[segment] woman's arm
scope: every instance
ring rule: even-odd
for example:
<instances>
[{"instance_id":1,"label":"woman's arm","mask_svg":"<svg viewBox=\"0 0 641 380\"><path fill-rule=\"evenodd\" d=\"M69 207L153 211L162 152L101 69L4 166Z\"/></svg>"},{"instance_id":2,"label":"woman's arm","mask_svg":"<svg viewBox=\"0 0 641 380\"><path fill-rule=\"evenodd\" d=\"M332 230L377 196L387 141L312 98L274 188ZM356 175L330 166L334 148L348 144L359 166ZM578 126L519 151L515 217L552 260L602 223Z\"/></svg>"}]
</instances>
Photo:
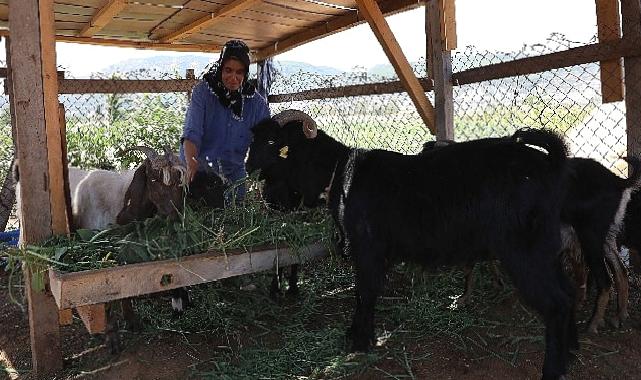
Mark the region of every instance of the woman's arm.
<instances>
[{"instance_id":1,"label":"woman's arm","mask_svg":"<svg viewBox=\"0 0 641 380\"><path fill-rule=\"evenodd\" d=\"M194 89L185 120L185 124L181 140L183 144L184 156L188 171L187 174L189 182L192 181L199 167L198 162L198 155L204 131L205 115L205 104L207 92L206 86L198 83Z\"/></svg>"},{"instance_id":2,"label":"woman's arm","mask_svg":"<svg viewBox=\"0 0 641 380\"><path fill-rule=\"evenodd\" d=\"M198 149L194 143L187 139L183 139L183 145L184 153L188 171L187 172L187 176L190 183L192 182L195 175L199 167L199 163L197 159L198 155Z\"/></svg>"}]
</instances>

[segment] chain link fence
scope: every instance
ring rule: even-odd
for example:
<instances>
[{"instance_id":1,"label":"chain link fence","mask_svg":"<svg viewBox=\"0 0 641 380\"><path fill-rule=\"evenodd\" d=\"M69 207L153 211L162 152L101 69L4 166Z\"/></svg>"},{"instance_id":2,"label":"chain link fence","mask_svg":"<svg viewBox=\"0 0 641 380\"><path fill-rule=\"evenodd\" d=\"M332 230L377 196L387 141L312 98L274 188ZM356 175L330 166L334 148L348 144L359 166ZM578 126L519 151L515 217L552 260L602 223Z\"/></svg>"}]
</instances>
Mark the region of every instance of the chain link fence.
<instances>
[{"instance_id":1,"label":"chain link fence","mask_svg":"<svg viewBox=\"0 0 641 380\"><path fill-rule=\"evenodd\" d=\"M619 174L625 173L626 165L619 157L626 154L625 108L623 102L602 104L599 63L586 63L545 72L454 86L455 138L459 141L512 134L519 127L543 127L555 130L565 136L572 154L596 159ZM158 149L166 145L177 150L188 102L187 92L162 92L170 81L185 78L185 73L170 73L154 70L139 70L127 73L106 75L94 74L92 79L105 79L104 88L95 91L104 93L60 95L60 101L65 105L69 164L82 167L123 168L133 165L129 156L121 157L117 154L122 148L138 145L145 145ZM271 104L272 114L287 108L296 108L309 113L328 134L351 146L366 148L381 148L411 154L418 153L424 142L432 139L407 94L401 92L389 94L346 97L298 101L282 101ZM332 76L300 72L286 77L275 73L271 94L291 94L307 90L369 84L397 80L396 76L384 73L374 74L364 70ZM569 41L560 35L552 35L545 44L526 46L518 52L498 52L482 51L469 47L453 53L452 60L454 73L482 66L564 50L586 44ZM5 178L13 155L8 98L4 94L0 99L0 178ZM157 82L154 93L118 93L119 79L151 80ZM413 67L418 77L426 77L426 63L422 60ZM6 229L18 227L13 218ZM433 92L427 96L433 103Z\"/></svg>"}]
</instances>

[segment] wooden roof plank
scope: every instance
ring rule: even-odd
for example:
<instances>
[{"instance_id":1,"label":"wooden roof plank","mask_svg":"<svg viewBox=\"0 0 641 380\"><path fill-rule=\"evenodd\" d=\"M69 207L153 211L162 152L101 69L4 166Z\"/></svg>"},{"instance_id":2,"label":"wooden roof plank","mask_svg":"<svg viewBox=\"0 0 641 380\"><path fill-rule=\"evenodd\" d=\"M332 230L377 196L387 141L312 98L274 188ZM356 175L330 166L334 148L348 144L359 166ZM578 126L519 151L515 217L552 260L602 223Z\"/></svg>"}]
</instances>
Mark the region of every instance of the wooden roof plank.
<instances>
[{"instance_id":1,"label":"wooden roof plank","mask_svg":"<svg viewBox=\"0 0 641 380\"><path fill-rule=\"evenodd\" d=\"M436 135L434 116L434 110L412 68L393 34L378 5L374 0L356 0L360 10L370 25L373 32L379 41L383 49L408 93L423 121L432 134Z\"/></svg>"},{"instance_id":2,"label":"wooden roof plank","mask_svg":"<svg viewBox=\"0 0 641 380\"><path fill-rule=\"evenodd\" d=\"M215 23L227 17L246 9L259 0L236 0L219 9L218 11L210 13L210 14L200 18L160 39L160 43L170 43L183 38L187 35L199 30L200 30L206 26L210 26Z\"/></svg>"},{"instance_id":3,"label":"wooden roof plank","mask_svg":"<svg viewBox=\"0 0 641 380\"><path fill-rule=\"evenodd\" d=\"M89 23L85 26L79 34L82 37L90 37L102 29L119 13L125 8L126 4L125 0L109 0L93 17Z\"/></svg>"}]
</instances>

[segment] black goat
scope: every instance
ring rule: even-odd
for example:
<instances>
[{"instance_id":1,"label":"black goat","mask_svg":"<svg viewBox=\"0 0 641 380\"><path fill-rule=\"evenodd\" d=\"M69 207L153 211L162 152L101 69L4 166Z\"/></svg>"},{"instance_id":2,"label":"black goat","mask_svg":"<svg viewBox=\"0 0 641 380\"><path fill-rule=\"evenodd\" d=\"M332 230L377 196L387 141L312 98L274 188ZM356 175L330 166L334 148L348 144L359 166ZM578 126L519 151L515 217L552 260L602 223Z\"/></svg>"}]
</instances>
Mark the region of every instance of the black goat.
<instances>
[{"instance_id":1,"label":"black goat","mask_svg":"<svg viewBox=\"0 0 641 380\"><path fill-rule=\"evenodd\" d=\"M546 329L546 349L543 371L543 379L559 379L565 374L570 350L579 348L573 310L575 291L561 268L558 252L560 247L560 205L564 195L566 150L562 140L549 132L530 131L547 154L512 139L485 139L448 146L426 156L408 156L382 150L364 151L350 149L318 130L316 138L309 139L294 125L260 124L253 129L254 139L250 147L248 162L269 164L278 161L278 151L287 145L299 186L305 202L315 202L329 185L329 206L345 236L345 251L353 258L356 275L356 308L349 334L352 340L352 350L365 351L374 343L374 310L377 298L381 294L387 266L391 263L404 260L413 261L429 267L472 264L488 258L491 252L497 256L526 301L543 316Z\"/></svg>"},{"instance_id":2,"label":"black goat","mask_svg":"<svg viewBox=\"0 0 641 380\"><path fill-rule=\"evenodd\" d=\"M260 157L270 157L268 162L258 162L253 159L259 155L254 155L252 159L248 159L246 166L248 172L251 173L260 168L259 180L263 180L262 195L263 199L270 208L284 212L289 212L300 208L303 204L303 198L301 192L296 190L297 178L295 170L291 165L295 160L288 159L289 155L288 147L280 147L277 152L272 150L272 146L265 147L269 153ZM296 120L297 113L284 112L262 121L259 125L276 125L294 123L300 128L300 121ZM296 263L289 267L288 282L288 294L295 296L299 293L298 282L298 274L300 266ZM284 272L280 270L272 282L270 288L270 296L275 299L280 292L281 278ZM306 205L313 207L322 204L318 202L312 205L310 202Z\"/></svg>"},{"instance_id":3,"label":"black goat","mask_svg":"<svg viewBox=\"0 0 641 380\"><path fill-rule=\"evenodd\" d=\"M618 309L617 318L613 320L613 324L618 325L624 322L628 317L628 279L626 270L617 253L616 238L623 225L623 212L626 208L630 199L630 193L640 187L641 163L637 157L627 159L631 166L633 175L627 179L621 179L595 160L582 158L572 158L568 160L569 175L567 193L563 202L561 216L565 226L562 230L563 239L562 256L568 270L574 274L579 293L577 298L581 301L585 300L586 280L584 267L586 263L595 281L598 295L588 329L591 333L596 333L599 327L604 326L604 317L612 284L607 265L614 274L614 281L618 297ZM453 144L453 141L425 142L421 154L428 154L441 147ZM463 303L471 293L472 271L466 271L465 292L461 298ZM531 133L519 131L512 137L528 144Z\"/></svg>"}]
</instances>

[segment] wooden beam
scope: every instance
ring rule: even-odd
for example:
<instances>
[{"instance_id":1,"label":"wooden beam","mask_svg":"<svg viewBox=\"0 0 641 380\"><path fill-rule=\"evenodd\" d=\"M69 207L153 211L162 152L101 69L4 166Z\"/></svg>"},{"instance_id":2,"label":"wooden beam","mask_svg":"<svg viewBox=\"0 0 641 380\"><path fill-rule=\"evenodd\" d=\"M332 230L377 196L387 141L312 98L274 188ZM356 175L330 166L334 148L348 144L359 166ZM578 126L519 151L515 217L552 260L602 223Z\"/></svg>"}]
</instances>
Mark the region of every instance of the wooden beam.
<instances>
[{"instance_id":1,"label":"wooden beam","mask_svg":"<svg viewBox=\"0 0 641 380\"><path fill-rule=\"evenodd\" d=\"M66 131L66 121L65 108L63 103L59 103L58 107L59 111L59 120L61 140L62 160L64 193L65 201L65 217L67 225L66 228L68 233L72 232L73 228L74 228L72 208L71 193L69 181L68 162Z\"/></svg>"},{"instance_id":2,"label":"wooden beam","mask_svg":"<svg viewBox=\"0 0 641 380\"><path fill-rule=\"evenodd\" d=\"M73 322L73 314L72 309L63 309L58 312L59 325L64 326L71 325Z\"/></svg>"},{"instance_id":3,"label":"wooden beam","mask_svg":"<svg viewBox=\"0 0 641 380\"><path fill-rule=\"evenodd\" d=\"M138 49L156 50L163 51L198 52L219 52L222 47L218 45L196 44L165 44L154 41L145 41L125 40L110 38L90 37L92 38L60 35L56 37L56 42L65 42L103 46L126 47ZM9 36L9 31L5 30L0 30L0 36Z\"/></svg>"},{"instance_id":4,"label":"wooden beam","mask_svg":"<svg viewBox=\"0 0 641 380\"><path fill-rule=\"evenodd\" d=\"M367 21L358 13L354 12L349 14L335 17L320 25L296 32L280 41L276 42L258 50L253 54L256 61L260 61L276 55L290 50L294 48L313 41L342 31L363 23ZM392 0L381 2L380 8L384 15L388 15L415 8L422 6L426 2L423 0Z\"/></svg>"},{"instance_id":5,"label":"wooden beam","mask_svg":"<svg viewBox=\"0 0 641 380\"><path fill-rule=\"evenodd\" d=\"M218 10L198 19L187 25L159 39L161 43L170 43L185 37L200 30L205 27L211 27L225 18L241 12L248 8L259 0L236 0L224 6Z\"/></svg>"},{"instance_id":6,"label":"wooden beam","mask_svg":"<svg viewBox=\"0 0 641 380\"><path fill-rule=\"evenodd\" d=\"M106 308L104 303L99 304L80 306L76 308L76 311L86 328L89 333L92 334L104 333L106 329L106 324L107 319L106 314Z\"/></svg>"},{"instance_id":7,"label":"wooden beam","mask_svg":"<svg viewBox=\"0 0 641 380\"><path fill-rule=\"evenodd\" d=\"M436 134L434 119L434 110L432 105L424 92L409 63L376 2L373 0L356 0L359 10L364 16L378 40L404 86L416 107L418 112L426 126L432 134Z\"/></svg>"},{"instance_id":8,"label":"wooden beam","mask_svg":"<svg viewBox=\"0 0 641 380\"><path fill-rule=\"evenodd\" d=\"M198 83L198 79L192 79L151 80L128 80L106 79L65 79L60 82L60 94L80 94L103 93L157 93L188 92Z\"/></svg>"},{"instance_id":9,"label":"wooden beam","mask_svg":"<svg viewBox=\"0 0 641 380\"><path fill-rule=\"evenodd\" d=\"M452 77L454 85L461 85L510 77L538 73L560 68L605 60L615 59L621 57L631 57L641 55L641 40L620 39L615 41L604 42L572 48L564 51L489 65L454 73Z\"/></svg>"},{"instance_id":10,"label":"wooden beam","mask_svg":"<svg viewBox=\"0 0 641 380\"><path fill-rule=\"evenodd\" d=\"M624 97L622 58L609 60L600 62L600 73L602 97L602 102L607 103L621 101ZM596 0L596 7L598 31L598 37L600 42L616 40L620 38L621 34L619 0Z\"/></svg>"},{"instance_id":11,"label":"wooden beam","mask_svg":"<svg viewBox=\"0 0 641 380\"><path fill-rule=\"evenodd\" d=\"M442 38L447 35L444 30L446 26L445 16L445 11L443 8L443 0L430 0L427 5L425 19L427 32L429 61L432 65L432 70L430 70L434 83L435 118L436 136L437 140L454 140L454 109L452 76L452 66L451 53L446 50L445 42Z\"/></svg>"},{"instance_id":12,"label":"wooden beam","mask_svg":"<svg viewBox=\"0 0 641 380\"><path fill-rule=\"evenodd\" d=\"M624 61L625 73L624 77L625 87L625 96L627 136L627 146L628 150L627 155L634 155L638 156L641 152L641 107L638 106L641 104L641 56L625 56ZM639 0L621 0L621 9L623 36L624 40L637 42L641 41L641 4Z\"/></svg>"},{"instance_id":13,"label":"wooden beam","mask_svg":"<svg viewBox=\"0 0 641 380\"><path fill-rule=\"evenodd\" d=\"M55 138L55 130L59 133L57 114L57 82L55 58L54 23L53 0L22 0L9 2L9 22L11 33L11 75L16 113L17 137L17 156L20 161L20 179L22 188L30 190L22 192L21 210L22 216L21 241L26 244L38 244L51 235L54 227L52 223L58 221L57 206L52 204L62 190L51 188L59 185L51 169L54 157L47 150L57 143L60 149L60 140ZM29 315L32 359L35 378L48 377L62 368L62 357L60 349L58 314L54 300L47 289L48 281L44 281L45 289L34 289L32 268L27 268L25 276Z\"/></svg>"},{"instance_id":14,"label":"wooden beam","mask_svg":"<svg viewBox=\"0 0 641 380\"><path fill-rule=\"evenodd\" d=\"M288 249L268 249L246 253L235 252L224 254L220 252L213 252L197 255L187 256L178 260L168 260L125 265L106 269L61 274L50 269L49 274L52 290L57 304L61 309L101 303L193 285L205 283L229 277L269 270L279 266L285 266L325 256L328 251L320 244L314 244L302 249L297 255Z\"/></svg>"},{"instance_id":15,"label":"wooden beam","mask_svg":"<svg viewBox=\"0 0 641 380\"><path fill-rule=\"evenodd\" d=\"M457 43L456 21L455 10L455 0L439 0L439 7L441 10L443 15L441 19L441 37L444 46L443 50L448 52L457 49Z\"/></svg>"},{"instance_id":16,"label":"wooden beam","mask_svg":"<svg viewBox=\"0 0 641 380\"><path fill-rule=\"evenodd\" d=\"M294 93L285 94L269 95L268 99L270 103L277 103L323 99L341 98L355 96L364 96L400 93L405 92L405 89L400 81L393 81L389 82L384 82L324 88L306 90ZM431 81L426 78L420 78L419 80L424 92L432 91L432 86Z\"/></svg>"},{"instance_id":17,"label":"wooden beam","mask_svg":"<svg viewBox=\"0 0 641 380\"><path fill-rule=\"evenodd\" d=\"M80 31L79 36L84 37L90 37L102 29L118 14L125 8L126 4L125 0L109 0L92 18L88 24Z\"/></svg>"},{"instance_id":18,"label":"wooden beam","mask_svg":"<svg viewBox=\"0 0 641 380\"><path fill-rule=\"evenodd\" d=\"M165 51L196 52L219 52L222 46L216 45L190 44L170 44L153 41L142 41L124 40L105 38L89 38L69 36L57 36L55 41L62 42L68 42L86 44L105 46L128 47L139 49L143 49Z\"/></svg>"}]
</instances>

